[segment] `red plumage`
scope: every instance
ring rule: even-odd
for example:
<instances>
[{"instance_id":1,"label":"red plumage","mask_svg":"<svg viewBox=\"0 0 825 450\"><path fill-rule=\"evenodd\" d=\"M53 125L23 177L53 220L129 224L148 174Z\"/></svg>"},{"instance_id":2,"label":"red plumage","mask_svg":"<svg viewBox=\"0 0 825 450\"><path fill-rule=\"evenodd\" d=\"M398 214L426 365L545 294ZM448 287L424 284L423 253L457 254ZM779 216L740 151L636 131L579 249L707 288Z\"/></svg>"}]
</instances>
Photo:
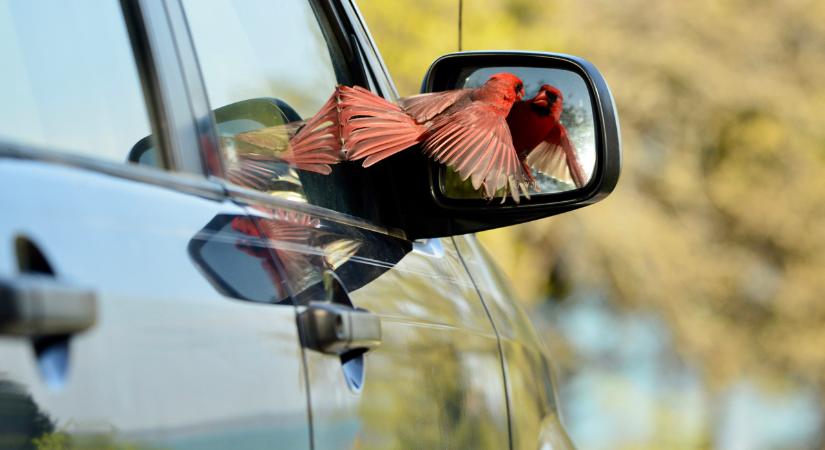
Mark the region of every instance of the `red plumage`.
<instances>
[{"instance_id":1,"label":"red plumage","mask_svg":"<svg viewBox=\"0 0 825 450\"><path fill-rule=\"evenodd\" d=\"M524 169L513 143L506 119L514 103L523 97L523 82L509 72L492 75L482 87L423 94L401 99L396 105L360 87L339 86L318 113L300 128L284 126L258 130L236 136L238 142L258 148L268 149L269 154L300 169L326 174L343 156L349 160L362 160L365 168L419 143L426 155L453 168L463 180L470 179L475 189L483 188L485 196L490 197L503 187L518 201L520 191L525 191L532 178ZM259 185L265 171L260 162L260 151L241 159L232 177L245 185Z\"/></svg>"},{"instance_id":2,"label":"red plumage","mask_svg":"<svg viewBox=\"0 0 825 450\"><path fill-rule=\"evenodd\" d=\"M237 160L230 162L227 176L231 181L250 187L259 185L268 173L270 177L275 175L270 165L275 162L282 162L298 169L328 175L331 171L330 165L338 163L342 160L337 89L315 115L306 121L299 121L236 134L233 139L237 153Z\"/></svg>"},{"instance_id":3,"label":"red plumage","mask_svg":"<svg viewBox=\"0 0 825 450\"><path fill-rule=\"evenodd\" d=\"M530 174L531 167L542 173L567 181L571 181L578 189L586 184L586 176L565 127L560 120L563 107L563 96L560 90L552 86L544 84L534 98L517 102L513 106L507 118L513 140L514 147L527 173Z\"/></svg>"},{"instance_id":4,"label":"red plumage","mask_svg":"<svg viewBox=\"0 0 825 450\"><path fill-rule=\"evenodd\" d=\"M399 105L395 105L361 88L342 88L341 109L342 136L348 160L364 160L363 166L367 167L416 144L421 144L426 155L455 169L463 180L470 178L475 190L483 187L486 197L492 197L497 190L506 187L517 201L519 190L524 190L530 176L524 172L514 149L506 118L513 104L523 96L523 83L517 76L507 73L492 75L480 88L455 90L417 95L399 100Z\"/></svg>"}]
</instances>

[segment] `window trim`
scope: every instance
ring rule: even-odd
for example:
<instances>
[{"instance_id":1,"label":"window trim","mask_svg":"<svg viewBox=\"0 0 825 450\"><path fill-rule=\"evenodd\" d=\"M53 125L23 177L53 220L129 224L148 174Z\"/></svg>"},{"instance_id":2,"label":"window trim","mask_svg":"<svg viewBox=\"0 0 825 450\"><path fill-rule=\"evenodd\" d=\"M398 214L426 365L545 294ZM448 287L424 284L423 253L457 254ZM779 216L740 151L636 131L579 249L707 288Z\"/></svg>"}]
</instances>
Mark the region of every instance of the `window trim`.
<instances>
[{"instance_id":1,"label":"window trim","mask_svg":"<svg viewBox=\"0 0 825 450\"><path fill-rule=\"evenodd\" d=\"M186 98L194 122L192 130L196 135L197 145L186 147L192 170L200 169L204 175L208 176L212 175L222 177L225 172L220 154L218 135L212 110L208 100L206 87L189 26L182 4L180 0L162 0L168 19L168 24L172 40L176 49L178 58L177 63L186 88ZM197 147L198 152L193 151Z\"/></svg>"},{"instance_id":2,"label":"window trim","mask_svg":"<svg viewBox=\"0 0 825 450\"><path fill-rule=\"evenodd\" d=\"M355 32L359 46L366 55L365 65L371 70L373 76L381 88L382 93L384 97L392 101L396 101L399 97L399 93L379 52L377 46L355 1L353 0L342 0L342 6L349 21Z\"/></svg>"},{"instance_id":3,"label":"window trim","mask_svg":"<svg viewBox=\"0 0 825 450\"><path fill-rule=\"evenodd\" d=\"M226 192L222 185L206 178L167 171L147 166L115 162L53 149L47 149L30 146L0 142L0 164L5 160L25 160L65 166L113 176L123 179L136 181L213 200L222 200L226 198Z\"/></svg>"},{"instance_id":4,"label":"window trim","mask_svg":"<svg viewBox=\"0 0 825 450\"><path fill-rule=\"evenodd\" d=\"M161 148L165 149L170 160L169 170L203 176L209 175L205 167L203 155L199 152L202 135L193 111L192 94L197 91L191 88L192 80L188 80L183 68L185 59L181 58L182 45L173 32L173 24L169 14L168 0L121 0L122 9L141 74L147 85L146 94L155 115L156 136Z\"/></svg>"}]
</instances>

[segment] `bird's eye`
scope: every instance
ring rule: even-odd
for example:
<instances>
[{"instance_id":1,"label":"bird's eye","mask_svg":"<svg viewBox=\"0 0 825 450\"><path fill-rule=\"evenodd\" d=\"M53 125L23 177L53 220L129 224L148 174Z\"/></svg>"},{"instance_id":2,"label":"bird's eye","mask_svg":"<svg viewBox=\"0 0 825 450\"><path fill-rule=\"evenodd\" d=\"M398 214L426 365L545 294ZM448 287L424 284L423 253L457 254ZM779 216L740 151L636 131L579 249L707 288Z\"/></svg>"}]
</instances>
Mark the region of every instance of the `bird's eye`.
<instances>
[{"instance_id":1,"label":"bird's eye","mask_svg":"<svg viewBox=\"0 0 825 450\"><path fill-rule=\"evenodd\" d=\"M522 90L523 86L523 84L521 83L517 83L517 86L516 84L515 89L516 93L517 93Z\"/></svg>"}]
</instances>

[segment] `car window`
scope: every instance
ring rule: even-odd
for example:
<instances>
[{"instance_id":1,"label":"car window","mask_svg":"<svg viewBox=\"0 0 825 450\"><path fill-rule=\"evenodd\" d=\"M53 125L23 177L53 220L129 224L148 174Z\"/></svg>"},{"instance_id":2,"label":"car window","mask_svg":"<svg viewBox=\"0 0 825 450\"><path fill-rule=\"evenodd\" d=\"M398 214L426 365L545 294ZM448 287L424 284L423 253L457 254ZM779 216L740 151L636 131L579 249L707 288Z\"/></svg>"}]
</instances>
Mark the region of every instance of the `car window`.
<instances>
[{"instance_id":1,"label":"car window","mask_svg":"<svg viewBox=\"0 0 825 450\"><path fill-rule=\"evenodd\" d=\"M117 162L126 163L133 149L152 146L152 132L144 94L119 0L84 2L10 0L0 3L0 91L0 142L25 147L41 148ZM155 157L140 162L157 167L165 165L162 157Z\"/></svg>"},{"instance_id":2,"label":"car window","mask_svg":"<svg viewBox=\"0 0 825 450\"><path fill-rule=\"evenodd\" d=\"M359 168L338 164L329 168L329 173L321 173L293 165L280 158L288 145L287 141L305 121L315 115L328 100L337 84L352 84L342 52L321 9L309 1L272 2L265 0L184 0L183 4L202 72L210 103L213 108L228 182L299 202L306 202L362 217L369 202Z\"/></svg>"},{"instance_id":3,"label":"car window","mask_svg":"<svg viewBox=\"0 0 825 450\"><path fill-rule=\"evenodd\" d=\"M277 98L288 104L303 117L313 115L326 100L337 80L326 42L311 6L304 1L275 2L264 0L185 0L183 3L204 76L209 98L213 107L220 107L244 100L263 97Z\"/></svg>"}]
</instances>

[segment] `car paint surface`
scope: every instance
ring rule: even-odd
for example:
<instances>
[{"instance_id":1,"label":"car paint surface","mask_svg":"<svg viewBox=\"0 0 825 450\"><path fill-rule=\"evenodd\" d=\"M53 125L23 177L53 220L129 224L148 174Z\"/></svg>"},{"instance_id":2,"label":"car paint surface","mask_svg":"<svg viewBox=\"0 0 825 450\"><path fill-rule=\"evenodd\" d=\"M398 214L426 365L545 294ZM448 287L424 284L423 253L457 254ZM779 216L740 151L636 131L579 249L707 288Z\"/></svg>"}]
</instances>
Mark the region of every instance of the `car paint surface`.
<instances>
[{"instance_id":1,"label":"car paint surface","mask_svg":"<svg viewBox=\"0 0 825 450\"><path fill-rule=\"evenodd\" d=\"M306 351L315 448L340 448L343 442L356 442L362 448L507 448L509 444L506 397L497 337L491 321L451 239L437 239L413 244L384 233L341 224L334 220L308 215L301 221L309 231L298 240L269 242L274 254L288 276L284 277L300 308L325 296L316 288L325 270L334 270L342 285L344 299L330 299L366 309L381 318L382 344L364 355L363 380L357 387L347 383L342 357ZM289 212L257 205L253 211L262 229L284 229Z\"/></svg>"},{"instance_id":2,"label":"car paint surface","mask_svg":"<svg viewBox=\"0 0 825 450\"><path fill-rule=\"evenodd\" d=\"M33 339L0 337L0 381L17 385L47 420L47 440L70 435L78 447L95 442L163 448L225 448L229 442L233 448L258 448L284 441L292 448L308 448L308 424L299 339L294 324L295 308L291 305L262 304L229 298L216 290L193 261L187 250L193 237L202 236L202 228L217 215L244 215L243 210L229 201L203 198L86 170L35 161L0 159L0 202L7 212L0 221L2 263L0 273L11 278L18 274L14 239L26 238L40 249L57 279L70 285L92 287L97 297L97 324L86 333L70 337L65 350L38 357L33 350ZM3 440L14 449L21 439L44 437L4 434ZM247 270L243 276L254 279L266 275ZM224 245L230 253L236 245L230 238Z\"/></svg>"},{"instance_id":3,"label":"car paint surface","mask_svg":"<svg viewBox=\"0 0 825 450\"><path fill-rule=\"evenodd\" d=\"M555 449L573 449L572 444L562 424L556 398L556 384L547 351L525 312L514 300L515 296L501 272L473 235L462 235L453 238L485 302L488 306L501 340L502 356L505 368L510 415L511 432L514 449L550 448Z\"/></svg>"}]
</instances>

